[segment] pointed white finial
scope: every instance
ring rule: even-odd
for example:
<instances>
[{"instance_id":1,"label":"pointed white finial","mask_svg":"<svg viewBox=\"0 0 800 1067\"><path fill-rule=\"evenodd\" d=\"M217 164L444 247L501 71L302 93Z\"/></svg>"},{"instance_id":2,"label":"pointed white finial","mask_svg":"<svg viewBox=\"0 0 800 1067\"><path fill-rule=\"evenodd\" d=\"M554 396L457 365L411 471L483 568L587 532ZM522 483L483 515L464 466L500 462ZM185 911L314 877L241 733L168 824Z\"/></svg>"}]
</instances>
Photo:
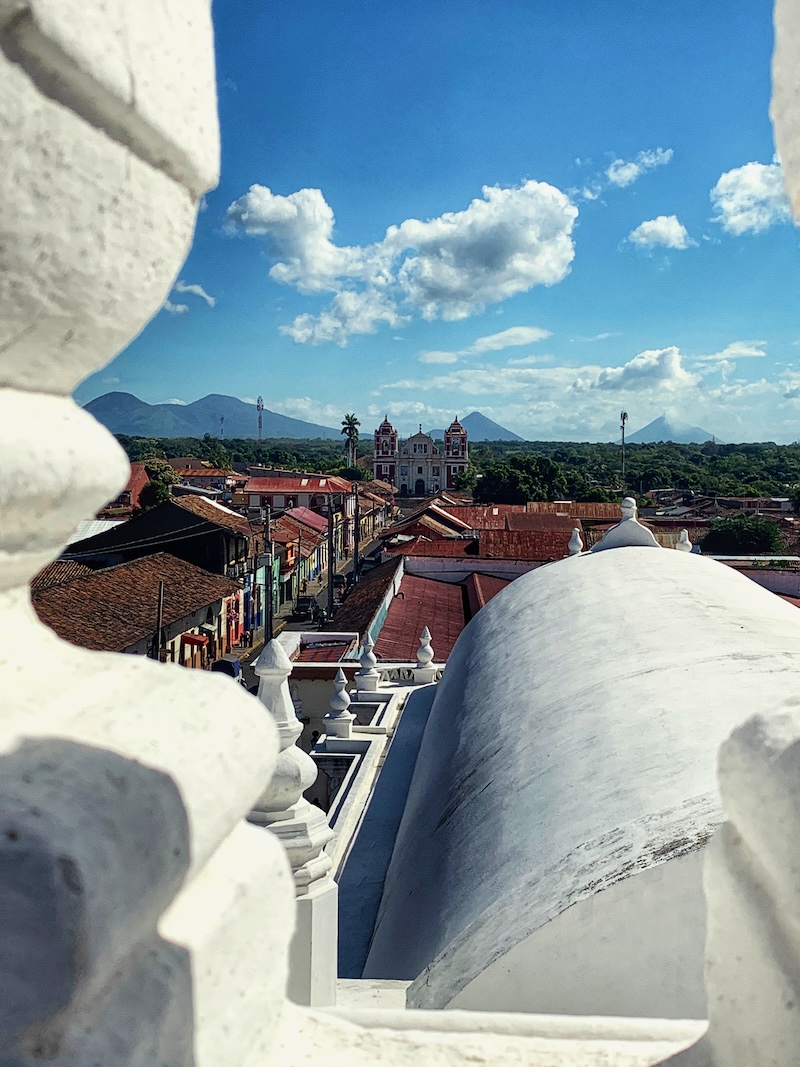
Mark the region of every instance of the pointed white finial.
<instances>
[{"instance_id":1,"label":"pointed white finial","mask_svg":"<svg viewBox=\"0 0 800 1067\"><path fill-rule=\"evenodd\" d=\"M434 656L434 652L431 646L431 635L427 625L423 630L420 636L420 646L417 652L417 667L425 668L429 666L433 660Z\"/></svg>"},{"instance_id":2,"label":"pointed white finial","mask_svg":"<svg viewBox=\"0 0 800 1067\"><path fill-rule=\"evenodd\" d=\"M680 532L679 539L676 545L676 550L684 552L692 552L693 546L689 538L687 529L683 528Z\"/></svg>"},{"instance_id":3,"label":"pointed white finial","mask_svg":"<svg viewBox=\"0 0 800 1067\"><path fill-rule=\"evenodd\" d=\"M431 635L427 625L420 636L420 645L417 652L417 660L416 665L413 669L414 684L425 684L432 683L435 679L437 669L433 666L434 652L431 646Z\"/></svg>"},{"instance_id":4,"label":"pointed white finial","mask_svg":"<svg viewBox=\"0 0 800 1067\"><path fill-rule=\"evenodd\" d=\"M334 691L330 699L330 712L324 716L325 731L327 737L333 737L343 739L349 739L351 735L351 728L355 715L349 711L351 700L347 690L347 678L340 666L334 680Z\"/></svg>"},{"instance_id":5,"label":"pointed white finial","mask_svg":"<svg viewBox=\"0 0 800 1067\"><path fill-rule=\"evenodd\" d=\"M589 551L595 553L610 549L626 547L645 547L660 548L658 542L650 529L640 523L637 518L637 509L636 500L632 497L626 497L621 501L622 520L606 532L602 539L593 546Z\"/></svg>"},{"instance_id":6,"label":"pointed white finial","mask_svg":"<svg viewBox=\"0 0 800 1067\"><path fill-rule=\"evenodd\" d=\"M584 543L581 537L581 533L579 528L574 528L568 544L569 554L572 555L576 555L581 553L584 547Z\"/></svg>"},{"instance_id":7,"label":"pointed white finial","mask_svg":"<svg viewBox=\"0 0 800 1067\"><path fill-rule=\"evenodd\" d=\"M355 674L355 681L357 693L366 692L373 692L377 690L380 677L380 672L376 669L377 659L373 651L374 643L371 637L368 633L364 641L362 654L360 658L361 669Z\"/></svg>"}]
</instances>

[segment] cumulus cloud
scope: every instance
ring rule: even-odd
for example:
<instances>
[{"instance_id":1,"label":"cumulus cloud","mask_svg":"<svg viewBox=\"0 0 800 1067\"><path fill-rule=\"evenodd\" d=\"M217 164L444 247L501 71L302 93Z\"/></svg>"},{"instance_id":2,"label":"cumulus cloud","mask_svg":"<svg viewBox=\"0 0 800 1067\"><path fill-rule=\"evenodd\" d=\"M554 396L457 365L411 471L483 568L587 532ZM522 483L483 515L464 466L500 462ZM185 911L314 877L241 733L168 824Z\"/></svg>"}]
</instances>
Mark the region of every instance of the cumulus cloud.
<instances>
[{"instance_id":1,"label":"cumulus cloud","mask_svg":"<svg viewBox=\"0 0 800 1067\"><path fill-rule=\"evenodd\" d=\"M162 402L165 404L181 406L186 406L186 401L178 398L170 398Z\"/></svg>"},{"instance_id":2,"label":"cumulus cloud","mask_svg":"<svg viewBox=\"0 0 800 1067\"><path fill-rule=\"evenodd\" d=\"M776 224L791 221L789 202L784 188L781 164L777 160L769 164L751 162L722 174L710 193L711 202L715 211L713 221L720 223L726 232L736 236L748 233L758 234Z\"/></svg>"},{"instance_id":3,"label":"cumulus cloud","mask_svg":"<svg viewBox=\"0 0 800 1067\"><path fill-rule=\"evenodd\" d=\"M587 387L604 390L643 389L657 384L659 388L671 391L689 386L696 385L700 377L689 372L682 365L681 353L675 345L661 349L647 350L638 354L621 367L603 369L593 382L579 379L576 387L583 388Z\"/></svg>"},{"instance_id":4,"label":"cumulus cloud","mask_svg":"<svg viewBox=\"0 0 800 1067\"><path fill-rule=\"evenodd\" d=\"M342 408L330 403L326 403L310 397L289 397L282 402L276 404L274 410L293 417L326 425L336 425L341 419Z\"/></svg>"},{"instance_id":5,"label":"cumulus cloud","mask_svg":"<svg viewBox=\"0 0 800 1067\"><path fill-rule=\"evenodd\" d=\"M521 326L509 328L500 332L481 337L465 348L453 351L424 351L418 355L419 362L430 364L455 364L459 358L499 351L509 348L531 344L550 337L552 332L542 328Z\"/></svg>"},{"instance_id":6,"label":"cumulus cloud","mask_svg":"<svg viewBox=\"0 0 800 1067\"><path fill-rule=\"evenodd\" d=\"M174 303L168 299L164 302L163 309L169 313L175 315L187 313L189 309L188 305L180 303Z\"/></svg>"},{"instance_id":7,"label":"cumulus cloud","mask_svg":"<svg viewBox=\"0 0 800 1067\"><path fill-rule=\"evenodd\" d=\"M644 221L631 231L626 240L640 248L651 248L660 246L676 250L684 250L696 244L689 236L688 232L675 215L666 216L662 214L651 220Z\"/></svg>"},{"instance_id":8,"label":"cumulus cloud","mask_svg":"<svg viewBox=\"0 0 800 1067\"><path fill-rule=\"evenodd\" d=\"M606 177L611 184L620 187L626 187L634 182L647 171L669 163L673 155L673 149L668 149L657 148L653 150L644 150L638 153L634 160L627 161L620 158L615 159L606 170Z\"/></svg>"},{"instance_id":9,"label":"cumulus cloud","mask_svg":"<svg viewBox=\"0 0 800 1067\"><path fill-rule=\"evenodd\" d=\"M400 315L393 301L381 293L371 290L364 292L344 290L334 297L329 307L317 316L306 313L296 317L291 324L280 327L280 331L297 343L314 345L330 342L342 347L346 345L350 336L356 334L374 334L383 322L394 328L401 325L408 319Z\"/></svg>"},{"instance_id":10,"label":"cumulus cloud","mask_svg":"<svg viewBox=\"0 0 800 1067\"><path fill-rule=\"evenodd\" d=\"M563 192L545 183L528 180L515 188L488 187L462 211L448 212L429 220L408 219L388 229L382 240L367 246L339 246L333 241L334 215L319 189L303 189L284 197L258 184L229 206L226 218L227 230L263 238L274 261L269 273L273 280L294 286L300 293L335 292L332 304L318 316L303 313L283 331L299 343L345 342L352 333L372 333L380 322L396 327L414 313L425 319L459 320L537 285L554 285L566 276L575 253L571 233L579 210Z\"/></svg>"},{"instance_id":11,"label":"cumulus cloud","mask_svg":"<svg viewBox=\"0 0 800 1067\"><path fill-rule=\"evenodd\" d=\"M767 341L762 340L754 341L736 341L729 344L719 352L691 358L698 362L709 362L732 361L744 358L765 358Z\"/></svg>"},{"instance_id":12,"label":"cumulus cloud","mask_svg":"<svg viewBox=\"0 0 800 1067\"><path fill-rule=\"evenodd\" d=\"M189 284L180 279L174 286L174 292L182 294L191 294L199 297L204 300L210 307L214 307L216 303L216 298L207 293L201 285L197 284Z\"/></svg>"}]
</instances>

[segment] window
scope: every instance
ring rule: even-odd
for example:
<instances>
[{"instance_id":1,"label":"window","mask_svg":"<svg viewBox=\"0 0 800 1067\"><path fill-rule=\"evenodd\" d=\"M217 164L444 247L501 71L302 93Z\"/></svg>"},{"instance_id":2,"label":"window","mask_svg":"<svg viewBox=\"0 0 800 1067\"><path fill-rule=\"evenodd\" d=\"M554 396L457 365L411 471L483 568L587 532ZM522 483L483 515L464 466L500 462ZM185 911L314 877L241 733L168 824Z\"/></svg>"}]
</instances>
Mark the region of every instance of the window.
<instances>
[{"instance_id":1,"label":"window","mask_svg":"<svg viewBox=\"0 0 800 1067\"><path fill-rule=\"evenodd\" d=\"M427 454L427 450L428 448L427 444L426 444L422 446L422 449L423 453Z\"/></svg>"},{"instance_id":2,"label":"window","mask_svg":"<svg viewBox=\"0 0 800 1067\"><path fill-rule=\"evenodd\" d=\"M417 469L417 473L421 475L423 472L423 468L420 466L418 466Z\"/></svg>"},{"instance_id":3,"label":"window","mask_svg":"<svg viewBox=\"0 0 800 1067\"><path fill-rule=\"evenodd\" d=\"M440 474L440 470L439 466L433 466L432 469L432 475L437 478Z\"/></svg>"},{"instance_id":4,"label":"window","mask_svg":"<svg viewBox=\"0 0 800 1067\"><path fill-rule=\"evenodd\" d=\"M413 452L416 453L417 451L417 446L416 442L413 446Z\"/></svg>"}]
</instances>

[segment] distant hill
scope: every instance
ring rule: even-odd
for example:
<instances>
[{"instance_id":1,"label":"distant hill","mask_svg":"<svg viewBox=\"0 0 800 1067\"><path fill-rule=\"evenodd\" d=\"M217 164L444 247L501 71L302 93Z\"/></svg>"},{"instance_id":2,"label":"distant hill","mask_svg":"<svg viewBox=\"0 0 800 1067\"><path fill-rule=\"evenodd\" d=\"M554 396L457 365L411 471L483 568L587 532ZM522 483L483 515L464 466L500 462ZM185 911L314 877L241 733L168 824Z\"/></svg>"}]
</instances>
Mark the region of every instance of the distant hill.
<instances>
[{"instance_id":1,"label":"distant hill","mask_svg":"<svg viewBox=\"0 0 800 1067\"><path fill-rule=\"evenodd\" d=\"M221 428L220 417L224 417L224 437L229 438L258 438L257 410L255 404L248 404L234 397L212 394L187 405L167 404L149 405L129 393L111 392L96 398L86 404L84 408L113 433L149 437L201 437L207 433L219 438ZM293 418L263 409L263 438L315 438L338 439L341 433L336 429Z\"/></svg>"},{"instance_id":2,"label":"distant hill","mask_svg":"<svg viewBox=\"0 0 800 1067\"><path fill-rule=\"evenodd\" d=\"M469 436L469 440L477 442L482 441L523 441L523 438L493 421L479 412L475 411L459 420ZM443 439L444 429L434 429L426 432L436 439Z\"/></svg>"},{"instance_id":3,"label":"distant hill","mask_svg":"<svg viewBox=\"0 0 800 1067\"><path fill-rule=\"evenodd\" d=\"M718 437L703 429L675 419L670 419L666 414L656 419L646 426L627 437L626 440L631 443L655 443L663 441L670 441L683 444L692 443L703 443L714 439L718 443L722 443Z\"/></svg>"}]
</instances>

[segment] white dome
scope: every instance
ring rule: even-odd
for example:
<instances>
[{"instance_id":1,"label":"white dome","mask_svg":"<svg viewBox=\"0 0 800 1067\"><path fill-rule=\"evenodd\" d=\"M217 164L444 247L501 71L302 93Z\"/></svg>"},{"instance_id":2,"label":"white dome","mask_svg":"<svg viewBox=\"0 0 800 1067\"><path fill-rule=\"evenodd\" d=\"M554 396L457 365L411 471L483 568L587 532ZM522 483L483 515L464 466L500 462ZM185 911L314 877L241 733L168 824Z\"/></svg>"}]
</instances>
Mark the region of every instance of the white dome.
<instances>
[{"instance_id":1,"label":"white dome","mask_svg":"<svg viewBox=\"0 0 800 1067\"><path fill-rule=\"evenodd\" d=\"M492 964L575 903L701 848L720 820L715 775L716 751L731 729L754 711L768 711L797 688L800 611L720 563L694 555L634 547L572 557L521 576L479 613L461 635L449 659L429 719L392 858L364 977L417 978L408 1003L444 1008ZM703 930L699 930L696 967L701 968ZM692 908L702 917L702 898ZM574 980L581 981L579 958Z\"/></svg>"}]
</instances>

